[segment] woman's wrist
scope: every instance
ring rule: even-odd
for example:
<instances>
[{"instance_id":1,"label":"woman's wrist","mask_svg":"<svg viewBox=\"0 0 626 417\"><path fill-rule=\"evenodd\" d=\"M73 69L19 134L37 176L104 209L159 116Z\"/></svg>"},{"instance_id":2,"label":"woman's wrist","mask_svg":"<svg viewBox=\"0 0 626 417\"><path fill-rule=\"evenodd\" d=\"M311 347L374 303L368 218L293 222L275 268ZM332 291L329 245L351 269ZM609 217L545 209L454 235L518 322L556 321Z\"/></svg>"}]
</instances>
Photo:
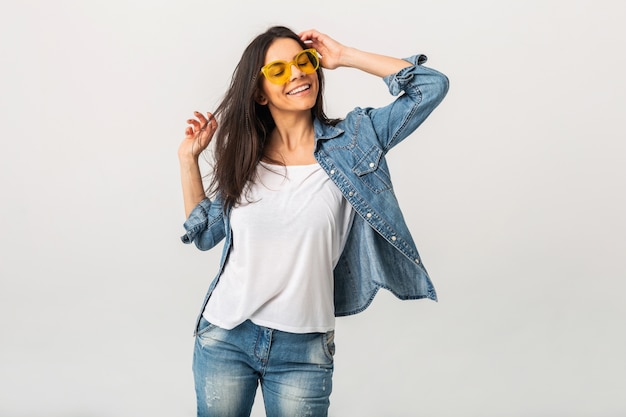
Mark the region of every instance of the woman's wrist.
<instances>
[{"instance_id":1,"label":"woman's wrist","mask_svg":"<svg viewBox=\"0 0 626 417\"><path fill-rule=\"evenodd\" d=\"M194 155L190 153L185 153L183 154L179 153L178 156L179 162L181 166L186 166L195 168L195 167L199 166L199 155Z\"/></svg>"},{"instance_id":2,"label":"woman's wrist","mask_svg":"<svg viewBox=\"0 0 626 417\"><path fill-rule=\"evenodd\" d=\"M357 54L362 52L357 49L352 47L345 46L341 52L339 64L340 67L356 67L355 63L359 61L356 58Z\"/></svg>"}]
</instances>

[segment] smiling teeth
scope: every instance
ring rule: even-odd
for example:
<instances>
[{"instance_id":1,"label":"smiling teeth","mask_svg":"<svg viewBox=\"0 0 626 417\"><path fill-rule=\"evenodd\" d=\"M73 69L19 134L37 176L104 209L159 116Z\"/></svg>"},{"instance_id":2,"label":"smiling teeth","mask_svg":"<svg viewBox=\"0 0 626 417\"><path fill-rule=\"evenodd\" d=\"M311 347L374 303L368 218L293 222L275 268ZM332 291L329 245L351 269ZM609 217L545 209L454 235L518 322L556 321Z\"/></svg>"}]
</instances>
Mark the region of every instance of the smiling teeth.
<instances>
[{"instance_id":1,"label":"smiling teeth","mask_svg":"<svg viewBox=\"0 0 626 417\"><path fill-rule=\"evenodd\" d=\"M306 89L310 88L310 85L305 85L288 92L287 94L291 95L296 94L303 91L308 90Z\"/></svg>"}]
</instances>

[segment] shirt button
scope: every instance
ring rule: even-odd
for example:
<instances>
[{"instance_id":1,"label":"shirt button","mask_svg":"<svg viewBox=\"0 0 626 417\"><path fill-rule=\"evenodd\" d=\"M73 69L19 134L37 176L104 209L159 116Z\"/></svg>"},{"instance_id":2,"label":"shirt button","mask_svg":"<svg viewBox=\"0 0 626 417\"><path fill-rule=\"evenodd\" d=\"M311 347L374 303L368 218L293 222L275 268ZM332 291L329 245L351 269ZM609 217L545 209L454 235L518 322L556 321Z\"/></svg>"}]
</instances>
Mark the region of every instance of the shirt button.
<instances>
[{"instance_id":1,"label":"shirt button","mask_svg":"<svg viewBox=\"0 0 626 417\"><path fill-rule=\"evenodd\" d=\"M417 258L416 257L415 261L418 265L420 262L421 261Z\"/></svg>"},{"instance_id":2,"label":"shirt button","mask_svg":"<svg viewBox=\"0 0 626 417\"><path fill-rule=\"evenodd\" d=\"M391 239L392 241L396 241L397 239L397 237L396 236L392 236Z\"/></svg>"},{"instance_id":3,"label":"shirt button","mask_svg":"<svg viewBox=\"0 0 626 417\"><path fill-rule=\"evenodd\" d=\"M354 194L351 190L348 194L349 196L353 196Z\"/></svg>"},{"instance_id":4,"label":"shirt button","mask_svg":"<svg viewBox=\"0 0 626 417\"><path fill-rule=\"evenodd\" d=\"M372 162L370 164L369 162L369 167L372 168L376 165Z\"/></svg>"},{"instance_id":5,"label":"shirt button","mask_svg":"<svg viewBox=\"0 0 626 417\"><path fill-rule=\"evenodd\" d=\"M372 214L371 213L367 213L366 216L367 218L371 218L372 216Z\"/></svg>"},{"instance_id":6,"label":"shirt button","mask_svg":"<svg viewBox=\"0 0 626 417\"><path fill-rule=\"evenodd\" d=\"M334 175L335 171L333 168L330 172L331 175Z\"/></svg>"}]
</instances>

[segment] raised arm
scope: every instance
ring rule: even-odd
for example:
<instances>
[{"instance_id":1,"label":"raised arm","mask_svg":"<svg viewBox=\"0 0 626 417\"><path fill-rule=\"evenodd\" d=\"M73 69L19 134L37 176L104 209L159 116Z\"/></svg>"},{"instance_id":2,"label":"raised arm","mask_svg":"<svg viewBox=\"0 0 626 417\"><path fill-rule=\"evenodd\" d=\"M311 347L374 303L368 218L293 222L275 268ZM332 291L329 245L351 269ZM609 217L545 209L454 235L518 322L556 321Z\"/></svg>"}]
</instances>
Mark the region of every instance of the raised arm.
<instances>
[{"instance_id":1,"label":"raised arm","mask_svg":"<svg viewBox=\"0 0 626 417\"><path fill-rule=\"evenodd\" d=\"M447 93L449 86L448 78L444 74L422 65L426 60L426 56L418 54L402 59L372 53L345 46L330 37L315 30L308 30L298 34L302 40L316 49L321 55L320 63L324 68L333 69L341 67L349 67L358 69L382 78L388 86L390 94L398 97L388 105L378 108L362 108L362 113L371 121L372 137L376 137L380 144L382 151L386 152L410 135L429 115L439 104Z\"/></svg>"},{"instance_id":2,"label":"raised arm","mask_svg":"<svg viewBox=\"0 0 626 417\"><path fill-rule=\"evenodd\" d=\"M178 150L178 155L180 166L180 171L185 213L187 218L191 212L206 196L202 180L198 159L200 154L209 144L217 128L217 123L210 112L205 116L198 112L194 112L195 119L186 120L189 125L185 131L185 137L181 143Z\"/></svg>"},{"instance_id":3,"label":"raised arm","mask_svg":"<svg viewBox=\"0 0 626 417\"><path fill-rule=\"evenodd\" d=\"M340 67L348 67L355 68L380 77L384 77L397 72L413 64L401 59L364 51L351 47L346 46L338 42L327 35L312 29L299 33L300 38L318 51L321 56L320 62L323 67L329 69L334 69Z\"/></svg>"}]
</instances>

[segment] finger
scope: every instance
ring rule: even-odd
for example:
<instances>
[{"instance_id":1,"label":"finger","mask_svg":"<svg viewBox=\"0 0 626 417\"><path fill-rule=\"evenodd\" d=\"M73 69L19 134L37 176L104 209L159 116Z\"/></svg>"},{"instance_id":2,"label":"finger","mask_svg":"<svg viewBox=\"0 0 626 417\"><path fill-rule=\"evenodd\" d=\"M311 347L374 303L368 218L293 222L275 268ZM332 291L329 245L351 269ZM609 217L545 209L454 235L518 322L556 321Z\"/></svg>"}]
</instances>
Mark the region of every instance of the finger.
<instances>
[{"instance_id":1,"label":"finger","mask_svg":"<svg viewBox=\"0 0 626 417\"><path fill-rule=\"evenodd\" d=\"M318 32L314 29L308 29L310 30L303 31L298 34L298 35L302 41L312 40Z\"/></svg>"},{"instance_id":2,"label":"finger","mask_svg":"<svg viewBox=\"0 0 626 417\"><path fill-rule=\"evenodd\" d=\"M194 114L200 121L204 126L212 117L211 113L209 112L207 112L207 116L204 116L202 113L195 111Z\"/></svg>"},{"instance_id":3,"label":"finger","mask_svg":"<svg viewBox=\"0 0 626 417\"><path fill-rule=\"evenodd\" d=\"M205 127L205 128L215 130L217 127L217 121L211 112L207 112L207 118L206 116L207 121Z\"/></svg>"},{"instance_id":4,"label":"finger","mask_svg":"<svg viewBox=\"0 0 626 417\"><path fill-rule=\"evenodd\" d=\"M212 113L207 111L206 116L205 116L199 112L195 111L197 112L193 112L198 119L200 124L200 130L204 130L210 127L216 127L217 123Z\"/></svg>"},{"instance_id":5,"label":"finger","mask_svg":"<svg viewBox=\"0 0 626 417\"><path fill-rule=\"evenodd\" d=\"M189 127L193 130L191 131L196 131L201 129L201 125L199 121L194 119L189 119L188 118L187 123L193 126Z\"/></svg>"}]
</instances>

